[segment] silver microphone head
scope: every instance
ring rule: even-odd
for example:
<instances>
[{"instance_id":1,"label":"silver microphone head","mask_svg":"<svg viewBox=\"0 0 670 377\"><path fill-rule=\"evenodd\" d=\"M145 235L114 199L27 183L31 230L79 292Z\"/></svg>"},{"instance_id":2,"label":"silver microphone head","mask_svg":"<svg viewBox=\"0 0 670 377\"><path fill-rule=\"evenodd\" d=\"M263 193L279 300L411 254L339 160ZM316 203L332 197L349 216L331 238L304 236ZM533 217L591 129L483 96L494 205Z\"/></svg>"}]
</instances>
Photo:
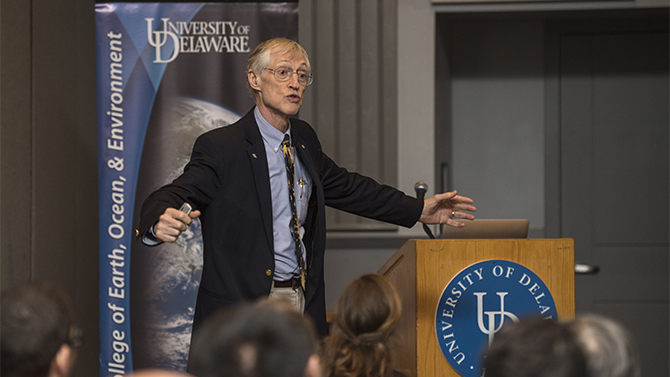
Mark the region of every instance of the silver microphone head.
<instances>
[{"instance_id":1,"label":"silver microphone head","mask_svg":"<svg viewBox=\"0 0 670 377\"><path fill-rule=\"evenodd\" d=\"M416 182L416 183L414 187L415 191L419 192L417 191L427 192L428 188L428 186L425 182L421 181Z\"/></svg>"}]
</instances>

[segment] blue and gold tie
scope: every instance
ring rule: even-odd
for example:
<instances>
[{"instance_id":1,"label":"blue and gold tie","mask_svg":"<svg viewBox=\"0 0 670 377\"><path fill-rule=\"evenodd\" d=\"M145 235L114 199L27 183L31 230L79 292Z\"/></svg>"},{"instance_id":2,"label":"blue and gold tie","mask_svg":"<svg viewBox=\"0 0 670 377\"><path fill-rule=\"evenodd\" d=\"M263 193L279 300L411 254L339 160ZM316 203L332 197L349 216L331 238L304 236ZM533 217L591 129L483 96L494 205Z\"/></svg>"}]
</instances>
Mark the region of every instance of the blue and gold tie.
<instances>
[{"instance_id":1,"label":"blue and gold tie","mask_svg":"<svg viewBox=\"0 0 670 377\"><path fill-rule=\"evenodd\" d=\"M292 215L291 221L289 226L295 243L294 248L300 271L300 277L303 290L305 289L305 280L306 276L305 263L302 254L300 239L300 230L295 198L294 181L294 162L290 147L289 135L287 133L281 143L286 167L289 190L289 199Z\"/></svg>"}]
</instances>

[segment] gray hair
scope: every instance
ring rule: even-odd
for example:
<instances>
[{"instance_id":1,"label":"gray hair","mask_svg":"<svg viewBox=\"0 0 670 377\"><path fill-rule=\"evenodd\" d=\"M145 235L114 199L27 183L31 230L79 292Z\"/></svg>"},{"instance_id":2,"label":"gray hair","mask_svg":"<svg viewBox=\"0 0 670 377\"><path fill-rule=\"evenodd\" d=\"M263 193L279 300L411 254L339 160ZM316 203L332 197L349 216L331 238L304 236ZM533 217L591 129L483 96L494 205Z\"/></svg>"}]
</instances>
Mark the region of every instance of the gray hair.
<instances>
[{"instance_id":1,"label":"gray hair","mask_svg":"<svg viewBox=\"0 0 670 377\"><path fill-rule=\"evenodd\" d=\"M567 324L574 333L586 357L590 376L595 377L640 377L641 375L638 350L630 334L622 325L611 319L593 314L584 314L577 317Z\"/></svg>"}]
</instances>

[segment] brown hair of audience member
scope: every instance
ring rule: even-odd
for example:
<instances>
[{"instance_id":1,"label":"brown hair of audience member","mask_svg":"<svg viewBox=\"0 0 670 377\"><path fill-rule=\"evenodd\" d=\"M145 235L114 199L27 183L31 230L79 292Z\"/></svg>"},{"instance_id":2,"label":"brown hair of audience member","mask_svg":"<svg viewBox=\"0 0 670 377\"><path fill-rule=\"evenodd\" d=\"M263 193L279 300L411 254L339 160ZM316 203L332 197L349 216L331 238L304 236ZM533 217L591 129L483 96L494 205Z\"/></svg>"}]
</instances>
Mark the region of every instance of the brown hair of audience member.
<instances>
[{"instance_id":1,"label":"brown hair of audience member","mask_svg":"<svg viewBox=\"0 0 670 377\"><path fill-rule=\"evenodd\" d=\"M568 323L569 328L573 331L586 357L590 377L641 377L639 356L637 347L628 331L616 321L599 315L591 314L583 314Z\"/></svg>"},{"instance_id":2,"label":"brown hair of audience member","mask_svg":"<svg viewBox=\"0 0 670 377\"><path fill-rule=\"evenodd\" d=\"M535 317L522 318L518 323L512 323L505 325L501 331L497 333L487 352L484 361L485 377L587 377L587 371L585 358L574 336L565 324L552 320Z\"/></svg>"},{"instance_id":3,"label":"brown hair of audience member","mask_svg":"<svg viewBox=\"0 0 670 377\"><path fill-rule=\"evenodd\" d=\"M80 333L75 325L70 304L66 296L51 285L35 282L22 285L3 291L1 299L1 376L6 377L44 377L52 375L63 376L69 375L74 364L75 350L80 342Z\"/></svg>"},{"instance_id":4,"label":"brown hair of audience member","mask_svg":"<svg viewBox=\"0 0 670 377\"><path fill-rule=\"evenodd\" d=\"M333 331L324 343L323 358L324 372L326 376L335 377L386 377L393 374L389 338L394 331L401 315L401 301L395 288L386 278L375 274L367 274L351 282L344 290L339 298Z\"/></svg>"}]
</instances>

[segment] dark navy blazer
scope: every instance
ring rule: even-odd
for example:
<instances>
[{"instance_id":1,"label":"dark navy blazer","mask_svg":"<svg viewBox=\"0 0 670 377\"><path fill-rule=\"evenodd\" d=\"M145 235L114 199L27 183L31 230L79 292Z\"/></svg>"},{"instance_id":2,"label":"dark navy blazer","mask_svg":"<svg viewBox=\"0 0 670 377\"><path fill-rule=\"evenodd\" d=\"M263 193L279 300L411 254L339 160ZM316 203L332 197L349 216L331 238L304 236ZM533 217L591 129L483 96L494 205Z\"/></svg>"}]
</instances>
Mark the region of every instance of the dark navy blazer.
<instances>
[{"instance_id":1,"label":"dark navy blazer","mask_svg":"<svg viewBox=\"0 0 670 377\"><path fill-rule=\"evenodd\" d=\"M152 193L145 201L141 209L140 235L144 234L168 207L179 208L184 201L200 211L204 246L204 265L196 306L193 328L194 332L207 317L222 308L234 303L269 296L275 268L274 257L271 192L264 144L252 110L236 123L207 132L196 140L190 161L176 180ZM323 270L326 235L325 205L358 215L407 227L413 226L418 220L424 203L396 189L340 167L322 152L320 143L313 128L303 120L291 119L292 139L299 157L314 182L305 227L304 242L307 254L306 311L313 319L320 335L327 334Z\"/></svg>"}]
</instances>

